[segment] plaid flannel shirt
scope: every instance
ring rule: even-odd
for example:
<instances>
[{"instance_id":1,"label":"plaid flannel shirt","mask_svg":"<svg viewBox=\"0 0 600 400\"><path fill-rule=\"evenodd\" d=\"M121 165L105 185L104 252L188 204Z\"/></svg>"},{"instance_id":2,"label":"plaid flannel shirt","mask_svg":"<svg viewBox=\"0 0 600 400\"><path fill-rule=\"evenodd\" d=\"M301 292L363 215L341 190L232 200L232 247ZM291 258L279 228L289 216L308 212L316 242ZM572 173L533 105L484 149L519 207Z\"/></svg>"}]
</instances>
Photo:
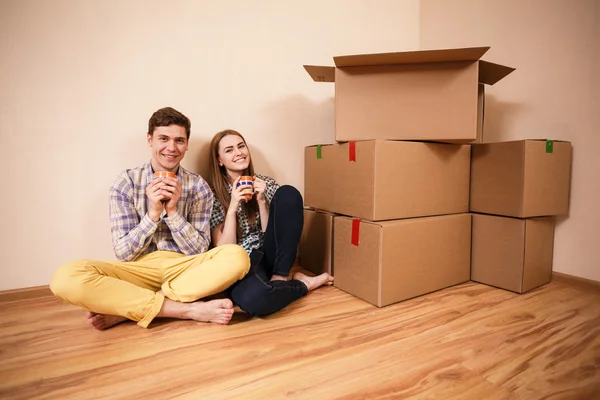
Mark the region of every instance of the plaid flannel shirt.
<instances>
[{"instance_id":1,"label":"plaid flannel shirt","mask_svg":"<svg viewBox=\"0 0 600 400\"><path fill-rule=\"evenodd\" d=\"M252 250L260 248L264 242L264 233L261 228L260 213L257 211L255 223L251 226L249 218L240 202L237 212L237 223L241 224L241 228L242 236L237 238L237 244L241 246L250 254ZM214 200L210 223L211 231L218 225L224 222L225 218L225 209L215 195ZM276 181L270 177L263 175L255 175L259 178L265 181L267 186L265 192L265 196L270 204L279 186ZM231 195L232 188L232 184L228 183L228 191Z\"/></svg>"},{"instance_id":2,"label":"plaid flannel shirt","mask_svg":"<svg viewBox=\"0 0 600 400\"><path fill-rule=\"evenodd\" d=\"M210 242L210 217L214 198L210 187L202 177L186 170L180 165L176 176L182 187L182 193L177 204L177 212L169 218L164 211L157 223L151 220L147 213L148 209L148 200L145 189L152 179L153 172L150 162L140 167L124 171L113 183L110 190L109 212L113 245L116 257L122 261L132 261L145 254L158 250L166 250L191 255L202 253L208 249Z\"/></svg>"}]
</instances>

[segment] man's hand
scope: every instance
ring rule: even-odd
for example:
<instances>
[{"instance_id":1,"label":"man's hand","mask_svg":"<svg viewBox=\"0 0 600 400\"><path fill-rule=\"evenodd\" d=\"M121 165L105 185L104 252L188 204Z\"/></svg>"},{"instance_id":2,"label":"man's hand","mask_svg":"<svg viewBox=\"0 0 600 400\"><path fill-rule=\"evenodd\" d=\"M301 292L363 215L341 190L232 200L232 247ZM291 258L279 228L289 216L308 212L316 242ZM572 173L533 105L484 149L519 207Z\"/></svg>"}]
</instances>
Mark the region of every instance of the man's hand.
<instances>
[{"instance_id":1,"label":"man's hand","mask_svg":"<svg viewBox=\"0 0 600 400\"><path fill-rule=\"evenodd\" d=\"M159 178L151 181L146 189L146 194L149 200L148 213L151 220L155 222L158 222L162 213L164 209L164 205L162 202L165 198L163 194L163 178Z\"/></svg>"},{"instance_id":2,"label":"man's hand","mask_svg":"<svg viewBox=\"0 0 600 400\"><path fill-rule=\"evenodd\" d=\"M165 209L167 213L167 216L170 216L177 212L177 203L180 197L182 192L182 188L179 182L176 178L162 178L164 182L164 185L162 189L163 194L166 201L165 205Z\"/></svg>"}]
</instances>

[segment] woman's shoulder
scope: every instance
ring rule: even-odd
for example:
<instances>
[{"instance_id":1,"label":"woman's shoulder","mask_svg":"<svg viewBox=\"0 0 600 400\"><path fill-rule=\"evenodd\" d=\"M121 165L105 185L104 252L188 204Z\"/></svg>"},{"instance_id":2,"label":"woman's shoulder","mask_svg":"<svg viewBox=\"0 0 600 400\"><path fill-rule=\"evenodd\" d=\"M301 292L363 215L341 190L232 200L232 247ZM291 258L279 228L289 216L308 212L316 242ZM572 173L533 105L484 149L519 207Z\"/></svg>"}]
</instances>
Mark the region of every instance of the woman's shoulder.
<instances>
[{"instance_id":1,"label":"woman's shoulder","mask_svg":"<svg viewBox=\"0 0 600 400\"><path fill-rule=\"evenodd\" d=\"M264 180L268 185L277 185L277 184L276 180L269 176L261 174L256 174L255 176L260 179Z\"/></svg>"}]
</instances>

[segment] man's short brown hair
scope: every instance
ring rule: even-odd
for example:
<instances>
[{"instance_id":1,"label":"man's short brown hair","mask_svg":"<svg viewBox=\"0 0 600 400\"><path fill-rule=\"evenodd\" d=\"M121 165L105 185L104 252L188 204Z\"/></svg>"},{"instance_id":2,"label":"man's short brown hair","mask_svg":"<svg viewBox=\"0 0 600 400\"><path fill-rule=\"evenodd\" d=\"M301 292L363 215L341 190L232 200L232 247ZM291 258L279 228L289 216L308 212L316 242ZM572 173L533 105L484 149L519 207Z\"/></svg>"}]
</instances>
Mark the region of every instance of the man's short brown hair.
<instances>
[{"instance_id":1,"label":"man's short brown hair","mask_svg":"<svg viewBox=\"0 0 600 400\"><path fill-rule=\"evenodd\" d=\"M152 135L156 127L175 125L184 127L186 131L186 136L188 140L190 136L191 123L188 117L173 108L169 107L165 107L158 110L153 114L149 120L148 127L148 134Z\"/></svg>"}]
</instances>

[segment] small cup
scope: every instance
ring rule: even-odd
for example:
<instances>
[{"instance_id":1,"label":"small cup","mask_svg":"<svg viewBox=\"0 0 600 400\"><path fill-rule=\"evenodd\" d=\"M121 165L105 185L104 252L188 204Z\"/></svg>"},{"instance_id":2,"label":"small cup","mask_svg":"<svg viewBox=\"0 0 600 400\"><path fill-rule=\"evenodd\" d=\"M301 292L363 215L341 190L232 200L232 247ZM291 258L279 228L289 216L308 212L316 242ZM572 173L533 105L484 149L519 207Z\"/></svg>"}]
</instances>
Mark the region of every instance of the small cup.
<instances>
[{"instance_id":1,"label":"small cup","mask_svg":"<svg viewBox=\"0 0 600 400\"><path fill-rule=\"evenodd\" d=\"M158 171L153 174L153 181L154 179L163 178L177 178L175 173L168 171ZM164 203L168 200L164 199L163 202Z\"/></svg>"},{"instance_id":2,"label":"small cup","mask_svg":"<svg viewBox=\"0 0 600 400\"><path fill-rule=\"evenodd\" d=\"M251 176L241 176L240 179L237 184L236 188L243 187L241 191L247 200L250 200L252 197L254 192L253 183L253 177Z\"/></svg>"},{"instance_id":3,"label":"small cup","mask_svg":"<svg viewBox=\"0 0 600 400\"><path fill-rule=\"evenodd\" d=\"M165 178L175 178L176 180L176 176L175 173L168 171L158 171L153 174L153 179L164 177Z\"/></svg>"}]
</instances>

